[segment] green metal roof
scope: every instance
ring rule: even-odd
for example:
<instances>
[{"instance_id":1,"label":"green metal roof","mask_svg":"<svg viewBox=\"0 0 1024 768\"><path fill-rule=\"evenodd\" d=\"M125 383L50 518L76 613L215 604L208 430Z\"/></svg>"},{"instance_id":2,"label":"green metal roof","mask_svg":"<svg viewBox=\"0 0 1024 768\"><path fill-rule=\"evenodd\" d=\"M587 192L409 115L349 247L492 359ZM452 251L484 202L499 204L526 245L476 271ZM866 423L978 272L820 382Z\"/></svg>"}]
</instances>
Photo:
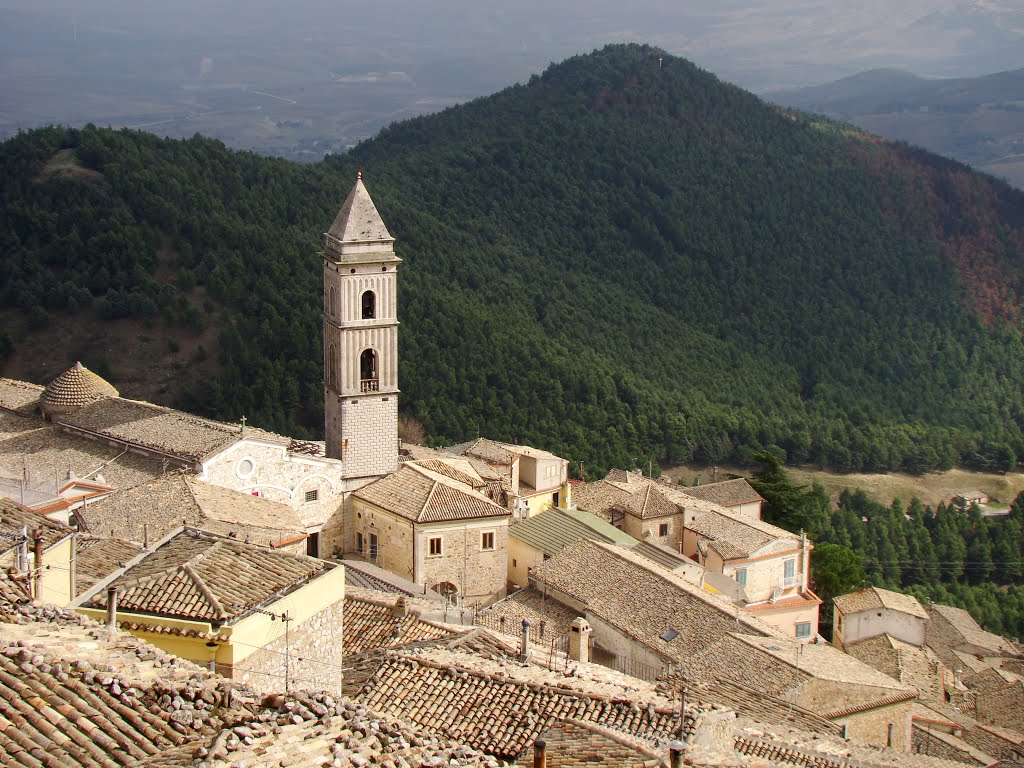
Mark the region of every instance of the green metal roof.
<instances>
[{"instance_id":1,"label":"green metal roof","mask_svg":"<svg viewBox=\"0 0 1024 768\"><path fill-rule=\"evenodd\" d=\"M509 529L509 535L550 556L554 556L570 545L582 539L601 542L607 544L631 546L637 544L636 540L595 515L577 510L566 510L558 508L551 508L524 521L513 524Z\"/></svg>"}]
</instances>

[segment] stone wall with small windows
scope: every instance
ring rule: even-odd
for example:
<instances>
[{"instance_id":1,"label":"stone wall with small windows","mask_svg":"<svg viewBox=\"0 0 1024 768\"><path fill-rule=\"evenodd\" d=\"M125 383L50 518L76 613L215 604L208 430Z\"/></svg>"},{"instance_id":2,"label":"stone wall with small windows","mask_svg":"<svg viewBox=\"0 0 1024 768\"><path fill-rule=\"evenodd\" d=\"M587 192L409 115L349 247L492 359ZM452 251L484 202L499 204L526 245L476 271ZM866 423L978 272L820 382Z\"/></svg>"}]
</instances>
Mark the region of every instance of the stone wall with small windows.
<instances>
[{"instance_id":1,"label":"stone wall with small windows","mask_svg":"<svg viewBox=\"0 0 1024 768\"><path fill-rule=\"evenodd\" d=\"M481 521L416 526L417 558L420 562L424 582L429 586L449 584L455 587L467 605L482 605L504 595L507 577L508 528L507 517Z\"/></svg>"},{"instance_id":2,"label":"stone wall with small windows","mask_svg":"<svg viewBox=\"0 0 1024 768\"><path fill-rule=\"evenodd\" d=\"M289 452L284 444L253 438L239 441L205 462L199 475L199 479L214 485L253 494L286 504L297 511L308 532L317 534L341 507L345 488L342 478L342 465L340 461L317 456ZM331 550L321 542L319 557L330 557Z\"/></svg>"}]
</instances>

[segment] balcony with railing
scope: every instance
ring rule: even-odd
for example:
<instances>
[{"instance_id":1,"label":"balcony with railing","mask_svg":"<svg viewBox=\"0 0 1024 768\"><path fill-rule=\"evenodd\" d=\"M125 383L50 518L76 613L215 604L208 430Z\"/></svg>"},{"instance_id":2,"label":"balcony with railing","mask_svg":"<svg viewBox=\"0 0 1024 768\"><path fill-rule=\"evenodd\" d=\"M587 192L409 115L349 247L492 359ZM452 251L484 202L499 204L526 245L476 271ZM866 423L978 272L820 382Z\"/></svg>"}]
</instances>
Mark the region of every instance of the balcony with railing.
<instances>
[{"instance_id":1,"label":"balcony with railing","mask_svg":"<svg viewBox=\"0 0 1024 768\"><path fill-rule=\"evenodd\" d=\"M372 378L370 379L360 379L360 390L362 393L373 392L379 392L379 379Z\"/></svg>"},{"instance_id":2,"label":"balcony with railing","mask_svg":"<svg viewBox=\"0 0 1024 768\"><path fill-rule=\"evenodd\" d=\"M780 577L779 584L779 588L784 589L790 589L802 586L803 581L802 574L793 574L795 575Z\"/></svg>"}]
</instances>

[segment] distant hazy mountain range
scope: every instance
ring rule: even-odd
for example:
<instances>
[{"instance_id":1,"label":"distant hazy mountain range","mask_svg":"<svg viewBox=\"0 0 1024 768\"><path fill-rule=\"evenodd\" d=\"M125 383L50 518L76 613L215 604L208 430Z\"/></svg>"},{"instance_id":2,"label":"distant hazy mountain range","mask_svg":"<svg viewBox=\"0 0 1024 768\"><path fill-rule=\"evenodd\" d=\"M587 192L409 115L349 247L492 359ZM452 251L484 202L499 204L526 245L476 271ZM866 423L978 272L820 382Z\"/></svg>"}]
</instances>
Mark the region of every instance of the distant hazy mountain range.
<instances>
[{"instance_id":1,"label":"distant hazy mountain range","mask_svg":"<svg viewBox=\"0 0 1024 768\"><path fill-rule=\"evenodd\" d=\"M766 94L768 98L778 103L844 120L889 139L905 141L962 161L978 169L1006 178L1019 187L1024 187L1024 68L973 78L947 79L926 79L902 70L876 69L823 85Z\"/></svg>"},{"instance_id":2,"label":"distant hazy mountain range","mask_svg":"<svg viewBox=\"0 0 1024 768\"><path fill-rule=\"evenodd\" d=\"M628 4L606 0L501 0L474 4L456 0L382 0L372 3L309 0L289 5L271 0L182 0L160 4L105 0L0 0L0 137L48 123L139 127L169 137L213 136L236 148L309 161L367 139L391 122L431 112L487 94L540 72L550 63L615 42L647 41L755 92L812 85L875 67L896 67L936 77L970 77L1024 65L1024 11L1019 0L867 0L849 4L738 0L636 0Z\"/></svg>"}]
</instances>

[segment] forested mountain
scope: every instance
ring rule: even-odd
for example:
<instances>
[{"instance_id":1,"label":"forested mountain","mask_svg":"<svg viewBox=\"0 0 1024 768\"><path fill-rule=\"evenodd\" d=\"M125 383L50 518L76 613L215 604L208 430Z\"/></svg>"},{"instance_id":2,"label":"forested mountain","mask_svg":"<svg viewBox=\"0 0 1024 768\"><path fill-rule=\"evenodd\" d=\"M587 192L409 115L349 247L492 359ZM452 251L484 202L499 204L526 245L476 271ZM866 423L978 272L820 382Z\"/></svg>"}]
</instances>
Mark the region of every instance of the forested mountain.
<instances>
[{"instance_id":1,"label":"forested mountain","mask_svg":"<svg viewBox=\"0 0 1024 768\"><path fill-rule=\"evenodd\" d=\"M298 435L318 435L322 425L319 239L353 183L357 163L405 262L400 271L400 380L404 410L422 421L431 440L448 442L481 434L539 445L599 470L662 461L748 459L761 447L780 446L791 461L819 463L845 470L930 469L960 463L1008 468L1024 455L1024 355L1020 319L1024 255L1024 194L951 161L878 139L845 125L774 108L686 62L645 46L614 46L555 65L525 84L434 115L395 124L348 155L305 166L229 151L211 139L172 141L127 131L45 129L22 134L4 143L0 278L10 373L36 352L40 333L57 344L63 324L138 322L148 337L167 338L187 408ZM104 362L126 395L158 361L126 358L115 349ZM70 348L51 373L74 360ZM200 333L212 341L188 345Z\"/></svg>"}]
</instances>

